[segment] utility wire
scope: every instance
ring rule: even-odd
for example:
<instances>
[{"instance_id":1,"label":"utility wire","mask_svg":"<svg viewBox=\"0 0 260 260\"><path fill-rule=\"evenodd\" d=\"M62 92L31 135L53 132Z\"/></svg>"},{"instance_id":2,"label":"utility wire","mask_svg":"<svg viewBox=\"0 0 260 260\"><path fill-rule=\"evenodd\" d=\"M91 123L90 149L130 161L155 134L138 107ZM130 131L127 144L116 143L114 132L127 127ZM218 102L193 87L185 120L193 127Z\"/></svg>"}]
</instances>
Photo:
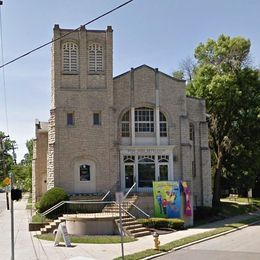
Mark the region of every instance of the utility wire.
<instances>
[{"instance_id":1,"label":"utility wire","mask_svg":"<svg viewBox=\"0 0 260 260\"><path fill-rule=\"evenodd\" d=\"M8 119L7 101L6 87L5 74L5 70L4 66L0 68L2 68L3 84L3 88L4 96L3 94L4 100L5 117L6 123L6 130L7 134L9 132ZM1 4L0 6L0 34L1 50L2 62L4 65L4 53L3 42L2 25L2 21Z\"/></svg>"},{"instance_id":2,"label":"utility wire","mask_svg":"<svg viewBox=\"0 0 260 260\"><path fill-rule=\"evenodd\" d=\"M133 1L135 0L130 0L118 6L103 14L95 18L79 27L61 36L46 43L22 55L12 60L2 64L0 67L1 68L2 68L24 57L46 46L67 36L70 34L71 34L76 31L80 30L81 27L83 26L83 27L92 23L109 14L119 9Z\"/></svg>"}]
</instances>

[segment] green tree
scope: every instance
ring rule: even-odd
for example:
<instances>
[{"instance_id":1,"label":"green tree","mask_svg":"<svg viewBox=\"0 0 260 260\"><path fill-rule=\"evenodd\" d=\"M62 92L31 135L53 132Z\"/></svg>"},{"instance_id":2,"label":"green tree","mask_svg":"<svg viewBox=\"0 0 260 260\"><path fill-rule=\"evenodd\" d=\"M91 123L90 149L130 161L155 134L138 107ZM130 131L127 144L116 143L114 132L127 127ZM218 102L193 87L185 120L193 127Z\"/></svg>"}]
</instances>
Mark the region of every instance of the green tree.
<instances>
[{"instance_id":1,"label":"green tree","mask_svg":"<svg viewBox=\"0 0 260 260\"><path fill-rule=\"evenodd\" d=\"M2 180L9 174L7 173L11 170L13 163L14 165L14 160L12 154L12 146L15 145L15 141L11 141L9 137L7 137L5 133L0 131L0 140L1 144L0 155L0 183L2 183Z\"/></svg>"},{"instance_id":2,"label":"green tree","mask_svg":"<svg viewBox=\"0 0 260 260\"><path fill-rule=\"evenodd\" d=\"M254 135L257 127L259 132L259 116L260 112L259 107L259 86L258 71L251 68L249 63L250 41L240 37L236 37L232 38L221 34L217 41L210 39L204 44L201 43L195 50L195 57L197 60L197 65L193 79L188 88L188 94L206 99L206 107L207 111L210 115L209 125L210 139L210 145L212 150L213 190L213 205L218 206L220 201L220 179L225 169L231 170L231 168L227 158L231 158L231 156L234 151L235 147L248 141L253 142L256 136ZM247 125L250 120L250 126L254 125L255 127L251 128ZM244 168L248 167L244 164Z\"/></svg>"},{"instance_id":3,"label":"green tree","mask_svg":"<svg viewBox=\"0 0 260 260\"><path fill-rule=\"evenodd\" d=\"M176 70L178 71L174 71L172 74L174 78L175 76L175 78L183 80L184 78L184 72L180 70Z\"/></svg>"},{"instance_id":4,"label":"green tree","mask_svg":"<svg viewBox=\"0 0 260 260\"><path fill-rule=\"evenodd\" d=\"M15 184L24 190L29 191L31 191L32 179L32 167L33 147L33 139L31 139L26 142L26 146L28 151L24 156L24 157L21 161L21 162L16 165L13 166L12 170L14 174L14 178Z\"/></svg>"}]
</instances>

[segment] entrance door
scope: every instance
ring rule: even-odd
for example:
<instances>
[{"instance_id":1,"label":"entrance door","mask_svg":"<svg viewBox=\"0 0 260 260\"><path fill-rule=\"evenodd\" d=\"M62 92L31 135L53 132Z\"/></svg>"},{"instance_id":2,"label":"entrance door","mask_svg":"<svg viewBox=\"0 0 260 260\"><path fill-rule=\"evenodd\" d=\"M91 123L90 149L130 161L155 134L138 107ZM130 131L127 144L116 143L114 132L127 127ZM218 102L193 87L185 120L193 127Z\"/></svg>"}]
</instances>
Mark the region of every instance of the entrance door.
<instances>
[{"instance_id":1,"label":"entrance door","mask_svg":"<svg viewBox=\"0 0 260 260\"><path fill-rule=\"evenodd\" d=\"M133 164L131 165L125 165L125 188L129 189L130 188L131 188L134 183L134 166Z\"/></svg>"},{"instance_id":2,"label":"entrance door","mask_svg":"<svg viewBox=\"0 0 260 260\"><path fill-rule=\"evenodd\" d=\"M158 180L161 181L168 181L168 164L159 164L159 176Z\"/></svg>"},{"instance_id":3,"label":"entrance door","mask_svg":"<svg viewBox=\"0 0 260 260\"><path fill-rule=\"evenodd\" d=\"M147 187L152 187L152 182L155 181L155 165L154 163L150 163L148 164L139 164L138 167L138 187L142 188Z\"/></svg>"}]
</instances>

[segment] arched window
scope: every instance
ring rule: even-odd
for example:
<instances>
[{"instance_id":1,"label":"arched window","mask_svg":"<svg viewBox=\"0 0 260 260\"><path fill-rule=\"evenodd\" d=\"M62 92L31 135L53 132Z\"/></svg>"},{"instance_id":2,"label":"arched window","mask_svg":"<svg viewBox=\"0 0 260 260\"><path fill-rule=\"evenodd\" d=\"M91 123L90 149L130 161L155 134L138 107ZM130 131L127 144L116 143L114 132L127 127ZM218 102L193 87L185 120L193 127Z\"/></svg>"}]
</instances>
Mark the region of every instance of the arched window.
<instances>
[{"instance_id":1,"label":"arched window","mask_svg":"<svg viewBox=\"0 0 260 260\"><path fill-rule=\"evenodd\" d=\"M167 122L166 118L162 112L160 112L160 136L163 137L167 137Z\"/></svg>"},{"instance_id":2,"label":"arched window","mask_svg":"<svg viewBox=\"0 0 260 260\"><path fill-rule=\"evenodd\" d=\"M130 112L128 111L123 115L121 123L121 136L124 137L129 137L130 135Z\"/></svg>"},{"instance_id":3,"label":"arched window","mask_svg":"<svg viewBox=\"0 0 260 260\"><path fill-rule=\"evenodd\" d=\"M97 73L103 71L103 47L101 44L95 43L91 43L88 48L89 60L89 72Z\"/></svg>"},{"instance_id":4,"label":"arched window","mask_svg":"<svg viewBox=\"0 0 260 260\"><path fill-rule=\"evenodd\" d=\"M134 124L136 133L154 133L155 129L155 112L153 108L143 107L138 107L140 108L135 108L134 115L134 122L131 122ZM128 111L122 116L121 123L121 136L124 137L129 137L130 135L130 111ZM159 115L160 137L167 137L168 135L168 125L167 120L165 116L161 111Z\"/></svg>"},{"instance_id":5,"label":"arched window","mask_svg":"<svg viewBox=\"0 0 260 260\"><path fill-rule=\"evenodd\" d=\"M78 45L72 42L67 42L62 45L63 54L63 71L66 72L78 72Z\"/></svg>"},{"instance_id":6,"label":"arched window","mask_svg":"<svg viewBox=\"0 0 260 260\"><path fill-rule=\"evenodd\" d=\"M136 108L135 111L135 132L154 132L154 111L152 108L142 107L140 108Z\"/></svg>"}]
</instances>

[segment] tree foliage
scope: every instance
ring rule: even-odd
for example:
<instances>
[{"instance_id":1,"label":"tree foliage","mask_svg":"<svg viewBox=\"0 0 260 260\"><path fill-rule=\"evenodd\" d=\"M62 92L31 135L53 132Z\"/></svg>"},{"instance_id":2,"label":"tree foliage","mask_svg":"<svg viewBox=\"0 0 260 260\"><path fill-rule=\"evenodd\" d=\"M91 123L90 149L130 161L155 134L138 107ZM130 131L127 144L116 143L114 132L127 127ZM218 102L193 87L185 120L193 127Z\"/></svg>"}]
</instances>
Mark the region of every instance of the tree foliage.
<instances>
[{"instance_id":1,"label":"tree foliage","mask_svg":"<svg viewBox=\"0 0 260 260\"><path fill-rule=\"evenodd\" d=\"M21 162L16 165L15 166L14 164L12 169L14 176L14 180L17 186L18 186L24 190L27 191L31 191L32 183L32 167L33 147L33 139L31 139L26 142L26 146L28 151L24 156L24 157L21 161Z\"/></svg>"},{"instance_id":2,"label":"tree foliage","mask_svg":"<svg viewBox=\"0 0 260 260\"><path fill-rule=\"evenodd\" d=\"M2 139L4 144L4 149L0 151L0 182L2 185L2 180L11 172L13 173L14 179L14 185L24 190L29 191L31 190L32 178L32 167L33 145L33 139L27 141L26 144L28 151L29 152L25 154L23 159L17 165L16 163L16 159L14 158L13 147L14 146L15 147L16 146L16 142L11 140L10 138L6 136L4 132L0 132L0 139Z\"/></svg>"},{"instance_id":3,"label":"tree foliage","mask_svg":"<svg viewBox=\"0 0 260 260\"><path fill-rule=\"evenodd\" d=\"M1 141L3 146L0 150L0 181L2 184L2 180L9 174L7 173L11 170L13 163L14 165L14 160L12 154L12 147L14 143L15 145L15 141L11 141L9 137L7 137L5 133L0 131L0 143Z\"/></svg>"},{"instance_id":4,"label":"tree foliage","mask_svg":"<svg viewBox=\"0 0 260 260\"><path fill-rule=\"evenodd\" d=\"M172 73L173 77L179 79L184 80L184 72L180 70L176 70L178 71L175 71Z\"/></svg>"},{"instance_id":5,"label":"tree foliage","mask_svg":"<svg viewBox=\"0 0 260 260\"><path fill-rule=\"evenodd\" d=\"M253 151L252 146L257 137L259 138L260 101L259 92L260 94L258 71L249 66L250 41L240 37L236 37L232 38L221 34L217 41L210 39L204 44L201 43L195 50L195 57L197 61L194 77L188 88L188 94L206 99L206 107L207 111L210 115L209 129L210 133L210 144L212 151L214 185L213 194L213 204L218 205L220 200L220 179L226 170L236 174L236 176L250 176L241 179L251 179L250 186L254 179L256 163L250 164L256 155L259 154L259 146Z\"/></svg>"}]
</instances>

